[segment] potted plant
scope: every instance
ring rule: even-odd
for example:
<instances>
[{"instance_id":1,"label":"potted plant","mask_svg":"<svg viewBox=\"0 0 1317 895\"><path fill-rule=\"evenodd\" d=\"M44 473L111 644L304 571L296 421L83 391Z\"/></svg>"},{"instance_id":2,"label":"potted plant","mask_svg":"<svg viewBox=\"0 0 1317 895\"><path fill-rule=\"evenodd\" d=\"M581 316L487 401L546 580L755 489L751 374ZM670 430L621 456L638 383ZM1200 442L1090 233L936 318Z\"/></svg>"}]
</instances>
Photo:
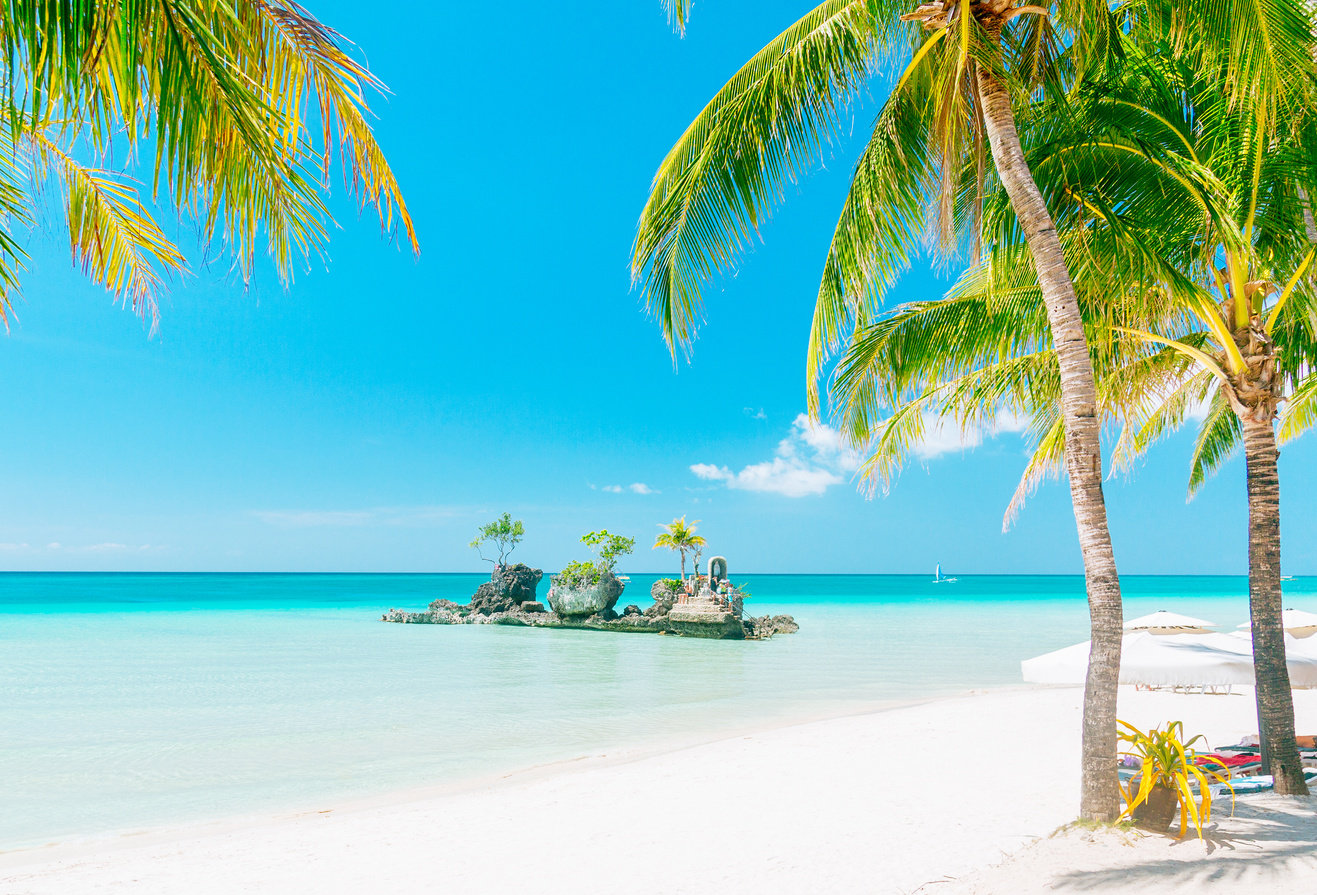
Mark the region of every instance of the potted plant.
<instances>
[{"instance_id":1,"label":"potted plant","mask_svg":"<svg viewBox=\"0 0 1317 895\"><path fill-rule=\"evenodd\" d=\"M610 611L616 604L625 586L613 571L618 560L634 550L635 540L601 530L584 535L580 540L596 552L595 562L572 561L557 575L552 577L547 599L554 612L563 617L582 617Z\"/></svg>"},{"instance_id":2,"label":"potted plant","mask_svg":"<svg viewBox=\"0 0 1317 895\"><path fill-rule=\"evenodd\" d=\"M1182 721L1169 722L1165 730L1158 728L1145 732L1124 721L1120 721L1119 741L1131 744L1131 751L1120 754L1139 760L1140 771L1122 790L1127 805L1121 817L1131 816L1136 825L1157 832L1167 832L1178 807L1180 815L1180 839L1184 836L1191 822L1201 840L1203 824L1210 821L1212 806L1211 783L1224 783L1233 792L1225 765L1212 756L1199 756L1192 747L1202 736L1184 741ZM1220 770L1213 769L1212 764L1220 765Z\"/></svg>"}]
</instances>

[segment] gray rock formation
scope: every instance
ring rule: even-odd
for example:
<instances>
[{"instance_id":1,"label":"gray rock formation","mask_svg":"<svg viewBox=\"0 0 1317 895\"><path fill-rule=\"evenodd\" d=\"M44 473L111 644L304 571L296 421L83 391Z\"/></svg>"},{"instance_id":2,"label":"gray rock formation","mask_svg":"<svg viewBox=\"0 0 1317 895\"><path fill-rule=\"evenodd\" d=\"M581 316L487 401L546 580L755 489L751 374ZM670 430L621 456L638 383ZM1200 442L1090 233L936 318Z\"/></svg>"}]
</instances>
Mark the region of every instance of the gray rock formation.
<instances>
[{"instance_id":1,"label":"gray rock formation","mask_svg":"<svg viewBox=\"0 0 1317 895\"><path fill-rule=\"evenodd\" d=\"M798 632L799 627L791 615L775 615L777 616L749 617L742 619L747 639L767 639L776 634L788 634Z\"/></svg>"},{"instance_id":2,"label":"gray rock formation","mask_svg":"<svg viewBox=\"0 0 1317 895\"><path fill-rule=\"evenodd\" d=\"M548 602L556 614L565 618L581 618L610 612L616 604L624 588L623 583L610 571L602 574L596 583L583 587L573 587L560 584L556 576L552 579L552 583L547 596Z\"/></svg>"},{"instance_id":3,"label":"gray rock formation","mask_svg":"<svg viewBox=\"0 0 1317 895\"><path fill-rule=\"evenodd\" d=\"M764 640L776 634L794 633L799 629L792 616L741 617L741 595L734 588L726 595L713 593L706 587L685 602L677 603L678 594L669 590L663 582L658 582L651 591L656 603L642 612L637 605L628 605L620 616L612 610L622 590L621 582L609 575L614 581L603 591L612 595L604 600L605 606L594 613L569 615L546 612L542 604L532 600L522 601L505 609L487 610L491 602L463 606L446 599L435 600L424 613L390 609L381 620L398 623L450 625L455 624L485 624L676 635L702 638ZM562 594L556 586L550 589L550 603ZM536 574L531 587L539 580L539 570L527 570Z\"/></svg>"},{"instance_id":4,"label":"gray rock formation","mask_svg":"<svg viewBox=\"0 0 1317 895\"><path fill-rule=\"evenodd\" d=\"M521 563L497 569L489 582L480 585L473 596L470 605L471 611L485 615L517 609L524 602L533 602L537 600L536 591L543 574L542 570L531 568Z\"/></svg>"},{"instance_id":5,"label":"gray rock formation","mask_svg":"<svg viewBox=\"0 0 1317 895\"><path fill-rule=\"evenodd\" d=\"M651 597L656 602L651 606L646 608L643 614L648 617L653 618L666 615L675 603L678 596L678 590L671 588L668 583L668 579L660 579L651 586Z\"/></svg>"}]
</instances>

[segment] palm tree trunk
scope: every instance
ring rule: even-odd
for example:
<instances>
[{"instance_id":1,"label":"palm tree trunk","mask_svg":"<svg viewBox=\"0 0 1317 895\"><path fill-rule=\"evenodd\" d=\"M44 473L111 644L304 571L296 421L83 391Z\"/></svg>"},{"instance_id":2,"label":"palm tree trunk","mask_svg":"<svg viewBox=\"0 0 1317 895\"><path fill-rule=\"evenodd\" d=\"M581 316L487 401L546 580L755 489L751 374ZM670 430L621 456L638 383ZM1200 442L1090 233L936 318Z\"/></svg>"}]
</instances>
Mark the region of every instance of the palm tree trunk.
<instances>
[{"instance_id":1,"label":"palm tree trunk","mask_svg":"<svg viewBox=\"0 0 1317 895\"><path fill-rule=\"evenodd\" d=\"M1085 572L1092 633L1084 702L1082 762L1081 818L1097 821L1114 821L1121 811L1116 769L1117 698L1123 625L1120 586L1109 533L1102 484L1100 431L1094 375L1078 302L1054 223L1024 158L1007 88L1001 77L979 65L977 77L985 128L997 172L1022 226L1035 264L1059 364L1065 432L1065 458Z\"/></svg>"},{"instance_id":2,"label":"palm tree trunk","mask_svg":"<svg viewBox=\"0 0 1317 895\"><path fill-rule=\"evenodd\" d=\"M1273 422L1243 417L1243 437L1246 459L1249 520L1249 587L1251 627L1260 740L1263 752L1264 772L1274 774L1276 793L1292 795L1308 794L1296 741L1292 691L1287 666L1281 614L1282 606L1278 458Z\"/></svg>"}]
</instances>

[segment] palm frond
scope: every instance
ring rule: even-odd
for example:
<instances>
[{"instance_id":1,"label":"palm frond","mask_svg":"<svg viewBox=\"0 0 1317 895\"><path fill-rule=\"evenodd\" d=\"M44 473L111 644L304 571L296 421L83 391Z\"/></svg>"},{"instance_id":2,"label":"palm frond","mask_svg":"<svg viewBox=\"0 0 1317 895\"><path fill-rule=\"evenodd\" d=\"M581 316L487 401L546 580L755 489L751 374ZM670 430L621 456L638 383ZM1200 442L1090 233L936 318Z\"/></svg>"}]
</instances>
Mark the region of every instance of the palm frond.
<instances>
[{"instance_id":1,"label":"palm frond","mask_svg":"<svg viewBox=\"0 0 1317 895\"><path fill-rule=\"evenodd\" d=\"M331 218L316 185L327 176L335 149L342 153L345 180L363 205L376 205L385 231L402 230L415 250L416 234L398 184L369 126L366 93L384 87L351 52L345 40L292 0L241 0L220 3L189 0L52 4L18 0L0 6L0 45L13 67L6 89L8 130L17 139L28 133L43 134L59 145L87 147L92 169L109 171L112 159L125 158L130 167L149 166L152 195L200 221L207 241L221 240L245 278L249 279L257 250L264 241L282 279L290 279L296 260L322 256Z\"/></svg>"},{"instance_id":2,"label":"palm frond","mask_svg":"<svg viewBox=\"0 0 1317 895\"><path fill-rule=\"evenodd\" d=\"M1003 515L1003 532L1008 531L1022 510L1028 498L1046 478L1059 476L1064 464L1064 447L1065 443L1064 420L1059 413L1054 413L1055 418L1038 441L1018 484Z\"/></svg>"},{"instance_id":3,"label":"palm frond","mask_svg":"<svg viewBox=\"0 0 1317 895\"><path fill-rule=\"evenodd\" d=\"M156 291L161 283L157 267L180 272L186 269L184 259L175 245L162 232L141 201L135 189L110 172L82 165L43 134L33 134L29 137L40 169L52 171L62 184L71 252L86 274L140 314L157 315Z\"/></svg>"},{"instance_id":4,"label":"palm frond","mask_svg":"<svg viewBox=\"0 0 1317 895\"><path fill-rule=\"evenodd\" d=\"M364 90L385 90L376 77L345 48L342 37L315 19L304 8L290 0L263 0L259 8L270 25L266 38L273 51L266 65L270 74L276 106L287 124L289 141L295 144L303 122L304 99L309 96L318 99L321 128L321 164L327 178L335 142L341 146L346 163L345 178L350 189L354 190L363 204L378 207L385 229L390 232L400 222L414 251L420 251L412 219L395 177L366 119L369 109ZM288 151L297 151L293 144Z\"/></svg>"},{"instance_id":5,"label":"palm frond","mask_svg":"<svg viewBox=\"0 0 1317 895\"><path fill-rule=\"evenodd\" d=\"M1242 425L1236 413L1230 405L1224 390L1217 388L1208 406L1207 413L1200 425L1191 460L1189 484L1189 498L1194 497L1208 479L1229 457L1238 447L1242 441Z\"/></svg>"},{"instance_id":6,"label":"palm frond","mask_svg":"<svg viewBox=\"0 0 1317 895\"><path fill-rule=\"evenodd\" d=\"M827 0L758 52L708 103L669 152L657 171L632 250L633 281L642 283L649 311L658 321L668 348L688 350L700 312L700 290L714 272L731 267L787 184L820 158L823 144L837 125L838 110L872 73L882 29L866 0Z\"/></svg>"},{"instance_id":7,"label":"palm frond","mask_svg":"<svg viewBox=\"0 0 1317 895\"><path fill-rule=\"evenodd\" d=\"M1317 421L1317 375L1308 375L1288 397L1283 406L1280 415L1279 439L1282 444L1294 440L1312 427Z\"/></svg>"},{"instance_id":8,"label":"palm frond","mask_svg":"<svg viewBox=\"0 0 1317 895\"><path fill-rule=\"evenodd\" d=\"M910 93L902 90L889 98L876 122L871 139L858 163L830 246L816 302L808 348L807 375L809 409L817 415L819 407L818 383L824 364L835 353L848 327L863 328L871 310L881 305L882 298L909 265L913 255L921 250L919 236L925 229L924 215L929 196L937 184L932 162L927 109L914 102Z\"/></svg>"},{"instance_id":9,"label":"palm frond","mask_svg":"<svg viewBox=\"0 0 1317 895\"><path fill-rule=\"evenodd\" d=\"M663 0L663 4L668 16L669 23L678 35L684 36L693 0Z\"/></svg>"}]
</instances>

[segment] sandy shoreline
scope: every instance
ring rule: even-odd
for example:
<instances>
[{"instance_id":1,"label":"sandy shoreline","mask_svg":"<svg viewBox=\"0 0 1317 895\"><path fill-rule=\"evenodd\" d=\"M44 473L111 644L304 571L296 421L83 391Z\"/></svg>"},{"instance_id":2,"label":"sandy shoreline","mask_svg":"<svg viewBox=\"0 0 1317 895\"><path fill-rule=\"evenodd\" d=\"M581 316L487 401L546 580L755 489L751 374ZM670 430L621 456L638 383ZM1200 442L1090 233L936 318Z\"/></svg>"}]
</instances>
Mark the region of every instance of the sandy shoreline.
<instances>
[{"instance_id":1,"label":"sandy shoreline","mask_svg":"<svg viewBox=\"0 0 1317 895\"><path fill-rule=\"evenodd\" d=\"M658 754L629 754L551 765L453 791L424 791L293 815L244 819L0 853L0 895L99 892L498 892L525 888L549 892L858 891L871 892L998 891L989 873L1003 874L1056 839L1023 848L1073 818L1076 810L1080 692L1076 689L1029 689L953 697L866 714L777 728ZM1256 730L1250 691L1228 696L1190 696L1121 690L1121 716L1143 726L1176 717L1220 746ZM1298 691L1296 701L1300 730L1317 732L1317 692ZM1298 861L1286 871L1317 888L1317 867ZM1313 808L1304 805L1297 828L1300 839ZM984 869L1016 851L1021 855L1001 868Z\"/></svg>"}]
</instances>

